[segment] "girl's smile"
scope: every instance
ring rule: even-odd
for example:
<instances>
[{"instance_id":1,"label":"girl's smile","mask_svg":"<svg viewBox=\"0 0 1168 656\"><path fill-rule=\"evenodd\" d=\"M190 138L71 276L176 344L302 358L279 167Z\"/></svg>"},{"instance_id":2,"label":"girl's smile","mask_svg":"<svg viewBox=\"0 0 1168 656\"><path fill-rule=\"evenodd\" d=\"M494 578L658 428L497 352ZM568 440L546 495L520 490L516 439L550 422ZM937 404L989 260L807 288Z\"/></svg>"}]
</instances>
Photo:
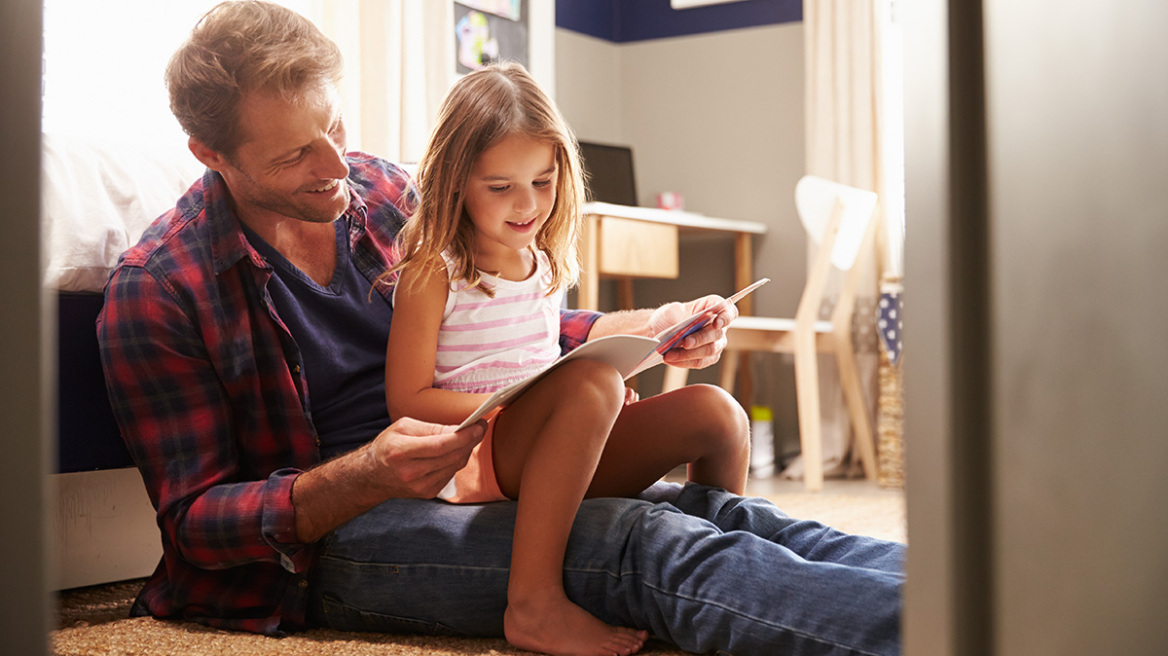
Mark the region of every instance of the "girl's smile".
<instances>
[{"instance_id":1,"label":"girl's smile","mask_svg":"<svg viewBox=\"0 0 1168 656\"><path fill-rule=\"evenodd\" d=\"M536 219L533 218L525 222L507 222L507 225L518 232L525 233L533 229L536 225Z\"/></svg>"}]
</instances>

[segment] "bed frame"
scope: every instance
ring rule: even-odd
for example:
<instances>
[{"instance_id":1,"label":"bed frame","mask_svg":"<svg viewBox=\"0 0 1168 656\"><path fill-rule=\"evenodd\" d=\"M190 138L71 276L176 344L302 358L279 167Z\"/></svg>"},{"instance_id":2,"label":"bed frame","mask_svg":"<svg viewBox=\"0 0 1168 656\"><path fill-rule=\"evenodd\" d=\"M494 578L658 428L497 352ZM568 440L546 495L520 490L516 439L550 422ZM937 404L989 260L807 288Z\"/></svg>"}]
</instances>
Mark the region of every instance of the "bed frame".
<instances>
[{"instance_id":1,"label":"bed frame","mask_svg":"<svg viewBox=\"0 0 1168 656\"><path fill-rule=\"evenodd\" d=\"M58 394L56 467L48 482L53 493L52 539L55 555L52 575L53 589L68 589L148 576L158 564L162 552L156 518L140 476L121 437L110 406L102 372L94 323L104 301L101 294L58 292Z\"/></svg>"}]
</instances>

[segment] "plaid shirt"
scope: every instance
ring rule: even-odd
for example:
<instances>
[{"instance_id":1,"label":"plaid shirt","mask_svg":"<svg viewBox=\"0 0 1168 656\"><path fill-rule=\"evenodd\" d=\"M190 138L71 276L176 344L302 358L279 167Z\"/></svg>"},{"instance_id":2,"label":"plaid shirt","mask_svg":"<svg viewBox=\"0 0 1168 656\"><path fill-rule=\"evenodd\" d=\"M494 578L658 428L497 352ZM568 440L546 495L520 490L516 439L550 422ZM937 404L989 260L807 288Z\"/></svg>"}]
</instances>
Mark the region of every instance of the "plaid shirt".
<instances>
[{"instance_id":1,"label":"plaid shirt","mask_svg":"<svg viewBox=\"0 0 1168 656\"><path fill-rule=\"evenodd\" d=\"M314 563L315 547L297 542L291 490L297 475L320 462L318 439L308 414L307 384L302 373L299 348L280 319L265 288L273 270L249 244L228 205L225 185L219 174L209 170L170 210L153 223L137 245L124 252L107 285L105 304L96 325L109 394L123 436L142 475L161 529L163 559L135 602L133 614L190 619L214 626L269 634L305 626L309 567ZM370 281L386 269L394 238L412 206L414 190L405 173L387 162L359 153L349 153L351 202L341 219L347 222L353 262ZM583 342L598 314L586 312L564 312L561 344L566 352Z\"/></svg>"}]
</instances>

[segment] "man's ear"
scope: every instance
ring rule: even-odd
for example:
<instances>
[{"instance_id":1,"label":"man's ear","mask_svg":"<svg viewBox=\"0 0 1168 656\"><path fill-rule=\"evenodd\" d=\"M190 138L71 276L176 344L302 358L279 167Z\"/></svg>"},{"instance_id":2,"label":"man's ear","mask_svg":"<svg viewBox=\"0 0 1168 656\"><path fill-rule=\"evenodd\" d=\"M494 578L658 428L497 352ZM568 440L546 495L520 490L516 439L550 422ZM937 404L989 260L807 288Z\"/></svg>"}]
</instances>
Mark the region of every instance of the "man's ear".
<instances>
[{"instance_id":1,"label":"man's ear","mask_svg":"<svg viewBox=\"0 0 1168 656\"><path fill-rule=\"evenodd\" d=\"M227 163L226 159L219 153L213 150L193 136L188 138L188 145L189 149L196 158L208 168L221 172Z\"/></svg>"}]
</instances>

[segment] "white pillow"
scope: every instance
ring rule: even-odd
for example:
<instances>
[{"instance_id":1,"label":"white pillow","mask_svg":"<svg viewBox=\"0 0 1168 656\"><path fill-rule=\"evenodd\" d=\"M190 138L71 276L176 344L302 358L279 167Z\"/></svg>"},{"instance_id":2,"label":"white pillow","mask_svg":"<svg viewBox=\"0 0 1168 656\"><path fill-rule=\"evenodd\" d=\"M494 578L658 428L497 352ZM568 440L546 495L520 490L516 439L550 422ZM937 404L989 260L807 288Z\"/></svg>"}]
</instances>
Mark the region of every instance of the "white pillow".
<instances>
[{"instance_id":1,"label":"white pillow","mask_svg":"<svg viewBox=\"0 0 1168 656\"><path fill-rule=\"evenodd\" d=\"M162 213L173 207L180 196L202 175L204 168L182 144L167 148L148 148L141 145L120 144L46 133L42 138L42 215L44 258L47 264L45 285L64 291L102 291L109 273L120 254L137 241L147 226Z\"/></svg>"}]
</instances>

